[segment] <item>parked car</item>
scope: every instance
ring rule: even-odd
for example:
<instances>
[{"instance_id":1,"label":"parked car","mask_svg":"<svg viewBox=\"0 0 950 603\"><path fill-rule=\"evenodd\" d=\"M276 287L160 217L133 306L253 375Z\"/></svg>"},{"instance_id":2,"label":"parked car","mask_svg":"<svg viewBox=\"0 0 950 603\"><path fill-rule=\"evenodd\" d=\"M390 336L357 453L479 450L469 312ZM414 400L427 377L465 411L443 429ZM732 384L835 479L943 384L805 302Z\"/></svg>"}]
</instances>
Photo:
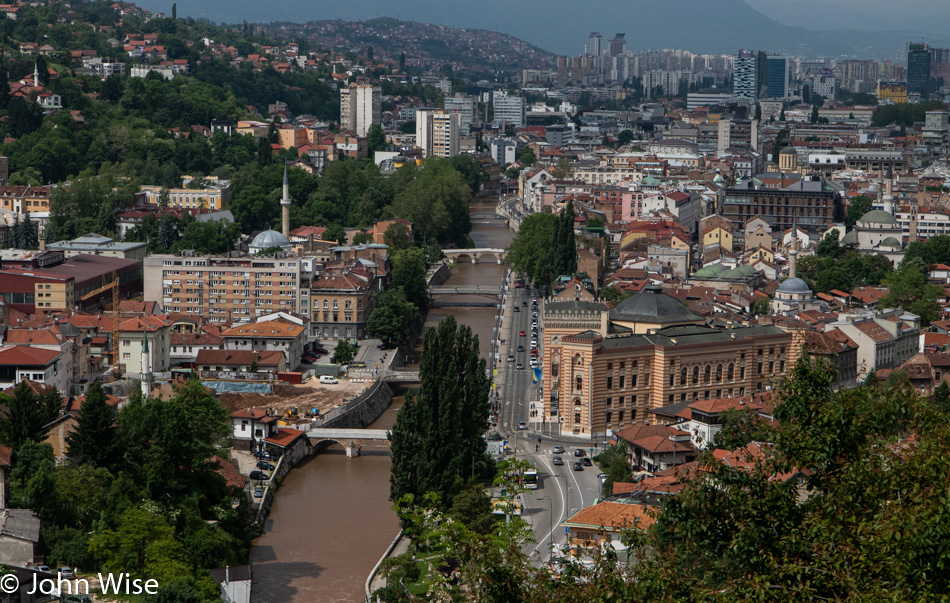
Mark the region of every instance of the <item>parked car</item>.
<instances>
[{"instance_id":1,"label":"parked car","mask_svg":"<svg viewBox=\"0 0 950 603\"><path fill-rule=\"evenodd\" d=\"M327 375L322 375L319 379L319 383L324 384L336 384L340 382L334 377Z\"/></svg>"},{"instance_id":2,"label":"parked car","mask_svg":"<svg viewBox=\"0 0 950 603\"><path fill-rule=\"evenodd\" d=\"M562 454L566 451L565 450L563 446L558 445L553 448L553 453L556 454Z\"/></svg>"},{"instance_id":3,"label":"parked car","mask_svg":"<svg viewBox=\"0 0 950 603\"><path fill-rule=\"evenodd\" d=\"M264 493L264 488L260 486L256 486L254 492L254 497L257 498L262 498Z\"/></svg>"},{"instance_id":4,"label":"parked car","mask_svg":"<svg viewBox=\"0 0 950 603\"><path fill-rule=\"evenodd\" d=\"M329 351L325 348L321 348L316 348L314 351L319 354L323 354L324 355L329 353Z\"/></svg>"},{"instance_id":5,"label":"parked car","mask_svg":"<svg viewBox=\"0 0 950 603\"><path fill-rule=\"evenodd\" d=\"M251 471L248 476L250 480L261 480L261 481L270 479L268 475L260 471Z\"/></svg>"},{"instance_id":6,"label":"parked car","mask_svg":"<svg viewBox=\"0 0 950 603\"><path fill-rule=\"evenodd\" d=\"M586 453L583 449L576 449L574 453L575 458L576 457L583 457L587 454Z\"/></svg>"},{"instance_id":7,"label":"parked car","mask_svg":"<svg viewBox=\"0 0 950 603\"><path fill-rule=\"evenodd\" d=\"M555 456L553 459L552 464L556 466L560 466L564 465L564 462L561 456Z\"/></svg>"},{"instance_id":8,"label":"parked car","mask_svg":"<svg viewBox=\"0 0 950 603\"><path fill-rule=\"evenodd\" d=\"M264 471L273 471L276 466L269 462L261 460L257 464L257 469Z\"/></svg>"},{"instance_id":9,"label":"parked car","mask_svg":"<svg viewBox=\"0 0 950 603\"><path fill-rule=\"evenodd\" d=\"M573 466L573 470L576 471L583 471L584 467L582 463L580 462L575 462Z\"/></svg>"},{"instance_id":10,"label":"parked car","mask_svg":"<svg viewBox=\"0 0 950 603\"><path fill-rule=\"evenodd\" d=\"M60 567L57 571L58 576L64 579L73 579L75 576L73 569L70 567Z\"/></svg>"},{"instance_id":11,"label":"parked car","mask_svg":"<svg viewBox=\"0 0 950 603\"><path fill-rule=\"evenodd\" d=\"M51 574L52 572L49 566L45 565L39 565L35 567L37 571L45 573L49 573Z\"/></svg>"}]
</instances>

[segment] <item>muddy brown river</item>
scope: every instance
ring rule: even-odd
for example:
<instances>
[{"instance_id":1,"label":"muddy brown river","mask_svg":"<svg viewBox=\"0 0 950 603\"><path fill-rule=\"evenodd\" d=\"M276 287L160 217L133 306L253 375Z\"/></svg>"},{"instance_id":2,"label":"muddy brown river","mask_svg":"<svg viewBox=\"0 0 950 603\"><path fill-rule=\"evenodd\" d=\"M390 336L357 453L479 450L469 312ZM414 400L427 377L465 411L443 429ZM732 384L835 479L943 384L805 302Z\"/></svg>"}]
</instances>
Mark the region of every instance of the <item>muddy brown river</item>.
<instances>
[{"instance_id":1,"label":"muddy brown river","mask_svg":"<svg viewBox=\"0 0 950 603\"><path fill-rule=\"evenodd\" d=\"M253 568L253 601L257 603L358 603L364 600L365 579L399 531L398 520L389 504L389 451L364 447L359 458L347 459L341 446L331 446L296 466L284 480L275 499L262 536L255 540L251 553ZM495 308L434 308L427 317L426 328L433 326L448 315L471 327L479 337L482 354L487 358L495 324ZM508 267L494 263L457 265L446 285L499 285ZM507 247L512 237L503 220L489 223L475 222L471 235L476 247ZM401 391L396 391L395 403L369 428L386 429L391 428L403 398ZM472 203L470 212L475 213L494 212L496 199L486 203ZM454 296L453 301L465 301L467 296ZM467 298L480 301L485 298Z\"/></svg>"}]
</instances>

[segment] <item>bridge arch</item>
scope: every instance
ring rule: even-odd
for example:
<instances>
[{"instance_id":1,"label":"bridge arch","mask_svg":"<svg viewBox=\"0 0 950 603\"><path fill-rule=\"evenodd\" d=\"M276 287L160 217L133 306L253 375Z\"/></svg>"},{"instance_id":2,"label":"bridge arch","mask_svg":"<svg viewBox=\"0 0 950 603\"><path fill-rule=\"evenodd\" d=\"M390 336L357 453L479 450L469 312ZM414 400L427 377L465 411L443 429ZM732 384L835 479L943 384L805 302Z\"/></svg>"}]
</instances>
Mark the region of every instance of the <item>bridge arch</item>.
<instances>
[{"instance_id":1,"label":"bridge arch","mask_svg":"<svg viewBox=\"0 0 950 603\"><path fill-rule=\"evenodd\" d=\"M455 261L458 263L467 263L478 264L477 256L470 254L465 253L461 253L455 256Z\"/></svg>"}]
</instances>

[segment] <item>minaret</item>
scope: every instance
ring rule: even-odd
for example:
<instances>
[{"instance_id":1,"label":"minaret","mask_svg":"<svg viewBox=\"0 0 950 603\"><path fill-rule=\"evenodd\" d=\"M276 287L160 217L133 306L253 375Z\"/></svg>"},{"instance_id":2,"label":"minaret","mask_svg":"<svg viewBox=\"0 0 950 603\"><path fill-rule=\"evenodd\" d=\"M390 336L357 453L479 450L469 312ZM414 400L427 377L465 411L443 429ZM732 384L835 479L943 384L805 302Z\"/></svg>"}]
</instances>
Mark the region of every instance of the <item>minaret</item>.
<instances>
[{"instance_id":1,"label":"minaret","mask_svg":"<svg viewBox=\"0 0 950 603\"><path fill-rule=\"evenodd\" d=\"M792 239L790 243L789 260L789 278L797 278L797 262L798 248L797 225L795 220L793 220L792 235Z\"/></svg>"},{"instance_id":2,"label":"minaret","mask_svg":"<svg viewBox=\"0 0 950 603\"><path fill-rule=\"evenodd\" d=\"M39 63L35 62L34 67L34 87L39 87L40 85L39 75L38 68L38 64Z\"/></svg>"},{"instance_id":3,"label":"minaret","mask_svg":"<svg viewBox=\"0 0 950 603\"><path fill-rule=\"evenodd\" d=\"M143 345L141 355L141 369L140 382L143 400L147 400L151 392L152 385L151 362L148 343L147 330L143 328Z\"/></svg>"},{"instance_id":4,"label":"minaret","mask_svg":"<svg viewBox=\"0 0 950 603\"><path fill-rule=\"evenodd\" d=\"M884 211L893 216L894 214L893 180L891 169L889 167L887 178L885 182L885 188L882 202Z\"/></svg>"},{"instance_id":5,"label":"minaret","mask_svg":"<svg viewBox=\"0 0 950 603\"><path fill-rule=\"evenodd\" d=\"M289 238L290 214L290 209L291 201L289 193L289 184L287 167L285 164L285 168L283 182L283 196L280 202L282 213L282 233L284 237Z\"/></svg>"}]
</instances>

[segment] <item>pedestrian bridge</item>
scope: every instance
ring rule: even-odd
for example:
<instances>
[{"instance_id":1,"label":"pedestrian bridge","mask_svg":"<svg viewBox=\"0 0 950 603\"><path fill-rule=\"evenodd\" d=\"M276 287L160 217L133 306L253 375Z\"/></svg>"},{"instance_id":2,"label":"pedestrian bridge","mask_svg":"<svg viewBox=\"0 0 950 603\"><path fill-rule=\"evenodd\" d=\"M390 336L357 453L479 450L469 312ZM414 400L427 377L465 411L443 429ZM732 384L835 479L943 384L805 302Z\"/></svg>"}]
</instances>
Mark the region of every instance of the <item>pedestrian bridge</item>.
<instances>
[{"instance_id":1,"label":"pedestrian bridge","mask_svg":"<svg viewBox=\"0 0 950 603\"><path fill-rule=\"evenodd\" d=\"M504 263L506 255L506 250L501 248L475 248L473 249L444 249L443 254L447 260L457 263L471 263L475 264L482 263L489 263L493 261L498 264Z\"/></svg>"},{"instance_id":2,"label":"pedestrian bridge","mask_svg":"<svg viewBox=\"0 0 950 603\"><path fill-rule=\"evenodd\" d=\"M312 447L316 448L334 443L343 445L347 457L351 458L359 456L361 448L368 443L388 447L390 446L387 430L364 429L346 429L318 428L309 430L307 435L311 442Z\"/></svg>"},{"instance_id":3,"label":"pedestrian bridge","mask_svg":"<svg viewBox=\"0 0 950 603\"><path fill-rule=\"evenodd\" d=\"M496 307L502 296L502 289L498 287L470 285L466 286L436 286L430 287L429 291L432 302L432 307ZM484 301L448 301L451 295L480 296Z\"/></svg>"}]
</instances>

